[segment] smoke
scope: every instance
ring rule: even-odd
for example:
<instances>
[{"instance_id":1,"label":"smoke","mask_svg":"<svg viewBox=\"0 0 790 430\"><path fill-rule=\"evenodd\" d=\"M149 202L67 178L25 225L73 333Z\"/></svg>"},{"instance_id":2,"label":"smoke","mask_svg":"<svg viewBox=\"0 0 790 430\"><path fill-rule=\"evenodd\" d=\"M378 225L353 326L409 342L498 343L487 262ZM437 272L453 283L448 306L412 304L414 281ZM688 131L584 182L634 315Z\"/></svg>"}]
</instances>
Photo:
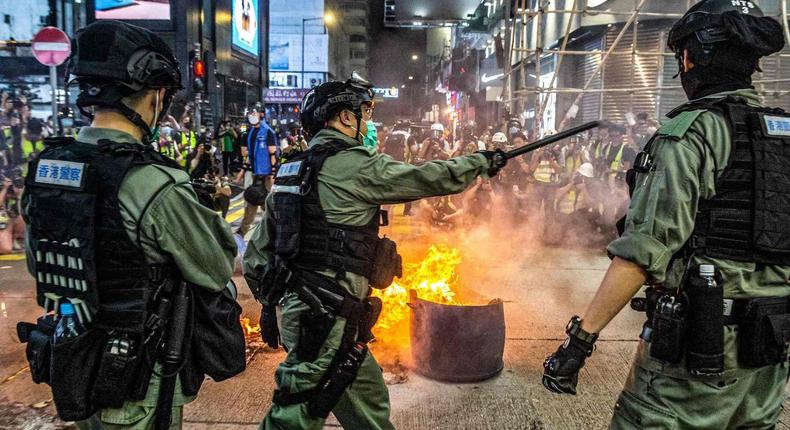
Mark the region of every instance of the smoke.
<instances>
[{"instance_id":1,"label":"smoke","mask_svg":"<svg viewBox=\"0 0 790 430\"><path fill-rule=\"evenodd\" d=\"M413 203L412 216L401 217L402 206L392 206L390 216L394 223L382 231L396 242L405 264L422 262L431 246L442 245L459 250L461 261L455 272L457 279L453 285L457 301L465 305L482 305L509 295L506 288L512 288L513 280L525 275L525 267L555 267L564 264L555 253L545 251L558 248L605 254L605 245L616 236L615 222L627 209L628 198L625 185L612 179L596 179L577 189L570 196L565 195L557 199L561 186L531 185L522 191L483 182L456 196L428 199ZM371 348L379 362L387 370L401 375L404 365L412 368L408 321L408 317L403 327L392 330L372 344Z\"/></svg>"}]
</instances>

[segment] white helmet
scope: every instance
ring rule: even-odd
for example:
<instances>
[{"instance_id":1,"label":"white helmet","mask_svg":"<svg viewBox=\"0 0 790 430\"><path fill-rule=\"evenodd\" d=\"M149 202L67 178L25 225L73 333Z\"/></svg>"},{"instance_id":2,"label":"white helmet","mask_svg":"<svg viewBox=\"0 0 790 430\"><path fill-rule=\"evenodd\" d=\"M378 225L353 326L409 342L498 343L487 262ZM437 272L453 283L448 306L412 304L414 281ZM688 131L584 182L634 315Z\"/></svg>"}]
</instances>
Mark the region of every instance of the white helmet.
<instances>
[{"instance_id":1,"label":"white helmet","mask_svg":"<svg viewBox=\"0 0 790 430\"><path fill-rule=\"evenodd\" d=\"M439 123L434 123L433 125L432 123L430 130L433 131L438 131L443 133L444 132L444 128L443 124Z\"/></svg>"},{"instance_id":2,"label":"white helmet","mask_svg":"<svg viewBox=\"0 0 790 430\"><path fill-rule=\"evenodd\" d=\"M507 143L507 136L502 132L497 132L492 136L491 141L495 143Z\"/></svg>"},{"instance_id":3,"label":"white helmet","mask_svg":"<svg viewBox=\"0 0 790 430\"><path fill-rule=\"evenodd\" d=\"M583 163L577 168L576 172L585 177L589 178L593 178L594 176L594 168L592 164L590 163Z\"/></svg>"}]
</instances>

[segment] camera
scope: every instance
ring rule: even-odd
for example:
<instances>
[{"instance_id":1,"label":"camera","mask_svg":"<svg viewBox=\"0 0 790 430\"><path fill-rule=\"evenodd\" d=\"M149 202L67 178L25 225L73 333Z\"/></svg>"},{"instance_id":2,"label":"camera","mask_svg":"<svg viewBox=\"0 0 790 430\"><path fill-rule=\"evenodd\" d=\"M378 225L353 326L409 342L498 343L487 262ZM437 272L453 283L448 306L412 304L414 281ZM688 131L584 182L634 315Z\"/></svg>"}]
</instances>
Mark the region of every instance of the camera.
<instances>
[{"instance_id":1,"label":"camera","mask_svg":"<svg viewBox=\"0 0 790 430\"><path fill-rule=\"evenodd\" d=\"M192 181L191 180L191 184L196 191L198 190L206 192L210 194L216 193L216 187L214 183L207 180L203 178L199 178Z\"/></svg>"}]
</instances>

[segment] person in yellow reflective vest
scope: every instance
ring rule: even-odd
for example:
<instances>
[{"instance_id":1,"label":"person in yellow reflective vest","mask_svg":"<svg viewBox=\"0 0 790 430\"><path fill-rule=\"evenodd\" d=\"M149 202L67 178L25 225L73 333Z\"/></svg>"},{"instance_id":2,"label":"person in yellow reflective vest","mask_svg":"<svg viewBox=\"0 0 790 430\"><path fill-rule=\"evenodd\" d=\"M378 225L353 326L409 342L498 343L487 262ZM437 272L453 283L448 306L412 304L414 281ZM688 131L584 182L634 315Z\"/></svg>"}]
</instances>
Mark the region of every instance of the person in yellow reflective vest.
<instances>
[{"instance_id":1,"label":"person in yellow reflective vest","mask_svg":"<svg viewBox=\"0 0 790 430\"><path fill-rule=\"evenodd\" d=\"M618 125L611 125L609 132L611 143L608 149L605 159L609 174L606 177L612 180L620 173L624 172L630 168L636 156L636 151L626 142L625 135L626 131L624 126Z\"/></svg>"},{"instance_id":2,"label":"person in yellow reflective vest","mask_svg":"<svg viewBox=\"0 0 790 430\"><path fill-rule=\"evenodd\" d=\"M10 127L3 127L0 131L0 166L10 165L12 159L13 137Z\"/></svg>"},{"instance_id":3,"label":"person in yellow reflective vest","mask_svg":"<svg viewBox=\"0 0 790 430\"><path fill-rule=\"evenodd\" d=\"M193 131L188 129L184 129L181 133L181 144L186 148L188 152L194 151L197 147L197 134Z\"/></svg>"},{"instance_id":4,"label":"person in yellow reflective vest","mask_svg":"<svg viewBox=\"0 0 790 430\"><path fill-rule=\"evenodd\" d=\"M544 241L551 242L554 235L550 234L555 212L554 207L554 203L555 197L560 185L561 176L563 172L563 168L558 163L558 157L559 151L554 148L549 149L544 149L534 152L530 164L530 171L533 172L530 188L531 201L533 205L533 216L540 219L541 207L544 221L542 236Z\"/></svg>"},{"instance_id":5,"label":"person in yellow reflective vest","mask_svg":"<svg viewBox=\"0 0 790 430\"><path fill-rule=\"evenodd\" d=\"M44 149L43 136L43 122L37 118L29 119L21 139L23 160L26 161L39 154Z\"/></svg>"}]
</instances>

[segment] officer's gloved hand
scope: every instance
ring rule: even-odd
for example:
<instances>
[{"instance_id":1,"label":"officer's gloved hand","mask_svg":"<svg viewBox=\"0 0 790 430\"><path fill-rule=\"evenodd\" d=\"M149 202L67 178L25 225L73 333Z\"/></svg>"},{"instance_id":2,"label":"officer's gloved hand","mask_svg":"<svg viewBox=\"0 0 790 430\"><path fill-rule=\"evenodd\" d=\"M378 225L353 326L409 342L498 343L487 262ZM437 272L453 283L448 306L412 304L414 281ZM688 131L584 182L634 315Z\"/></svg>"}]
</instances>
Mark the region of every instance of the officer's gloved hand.
<instances>
[{"instance_id":1,"label":"officer's gloved hand","mask_svg":"<svg viewBox=\"0 0 790 430\"><path fill-rule=\"evenodd\" d=\"M542 381L544 386L549 390L556 393L562 393L575 395L579 371L583 366L586 358L590 356L594 350L594 344L598 335L585 332L580 327L581 319L575 315L568 324L566 341L562 344L554 354L548 356L544 362L544 373Z\"/></svg>"},{"instance_id":2,"label":"officer's gloved hand","mask_svg":"<svg viewBox=\"0 0 790 430\"><path fill-rule=\"evenodd\" d=\"M489 167L487 173L488 177L495 177L502 168L506 166L507 160L506 154L502 149L497 149L493 151L485 150L476 152L484 155L488 159L489 163Z\"/></svg>"}]
</instances>

